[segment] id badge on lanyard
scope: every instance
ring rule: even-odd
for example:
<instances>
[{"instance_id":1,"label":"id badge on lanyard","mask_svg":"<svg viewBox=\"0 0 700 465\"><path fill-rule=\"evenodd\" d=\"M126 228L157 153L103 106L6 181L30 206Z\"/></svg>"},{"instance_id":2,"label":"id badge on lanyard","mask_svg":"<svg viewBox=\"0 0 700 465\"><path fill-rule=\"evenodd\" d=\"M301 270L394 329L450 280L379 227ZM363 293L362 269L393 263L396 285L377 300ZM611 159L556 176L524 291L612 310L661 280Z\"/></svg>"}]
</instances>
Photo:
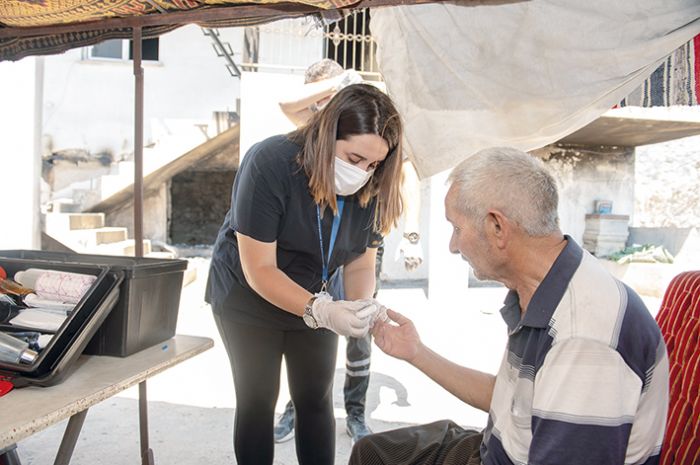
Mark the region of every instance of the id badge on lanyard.
<instances>
[{"instance_id":1,"label":"id badge on lanyard","mask_svg":"<svg viewBox=\"0 0 700 465\"><path fill-rule=\"evenodd\" d=\"M329 264L339 229L342 214L344 205L344 198L339 196L338 195L337 200L338 213L334 216L332 225L327 257L326 254L325 256L323 243L320 208L317 204L317 221L319 236L319 241L321 254L322 268L322 281L321 294L328 294L327 290L329 277Z\"/></svg>"}]
</instances>

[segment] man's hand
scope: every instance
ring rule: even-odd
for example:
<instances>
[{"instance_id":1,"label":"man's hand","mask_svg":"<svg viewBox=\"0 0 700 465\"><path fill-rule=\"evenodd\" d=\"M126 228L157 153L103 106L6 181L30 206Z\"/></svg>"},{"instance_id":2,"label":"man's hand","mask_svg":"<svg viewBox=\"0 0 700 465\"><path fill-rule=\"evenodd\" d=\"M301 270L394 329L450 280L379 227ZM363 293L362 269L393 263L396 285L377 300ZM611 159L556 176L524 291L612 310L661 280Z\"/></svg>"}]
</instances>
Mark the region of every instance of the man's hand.
<instances>
[{"instance_id":1,"label":"man's hand","mask_svg":"<svg viewBox=\"0 0 700 465\"><path fill-rule=\"evenodd\" d=\"M387 309L388 320L377 319L372 330L376 345L384 352L394 357L410 362L415 358L422 346L420 338L412 321L401 314L392 310Z\"/></svg>"},{"instance_id":2,"label":"man's hand","mask_svg":"<svg viewBox=\"0 0 700 465\"><path fill-rule=\"evenodd\" d=\"M412 243L405 237L403 237L398 246L396 253L396 260L403 256L405 269L410 272L416 270L423 260L423 254L420 242Z\"/></svg>"}]
</instances>

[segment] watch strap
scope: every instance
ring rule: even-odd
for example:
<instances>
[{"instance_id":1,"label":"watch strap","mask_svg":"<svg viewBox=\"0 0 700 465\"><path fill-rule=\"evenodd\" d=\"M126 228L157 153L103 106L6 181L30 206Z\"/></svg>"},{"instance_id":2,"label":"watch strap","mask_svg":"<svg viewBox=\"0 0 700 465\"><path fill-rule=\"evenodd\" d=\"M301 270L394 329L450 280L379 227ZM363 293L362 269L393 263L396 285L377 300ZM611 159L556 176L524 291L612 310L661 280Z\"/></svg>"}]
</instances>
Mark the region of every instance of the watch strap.
<instances>
[{"instance_id":1,"label":"watch strap","mask_svg":"<svg viewBox=\"0 0 700 465\"><path fill-rule=\"evenodd\" d=\"M314 294L307 302L305 305L304 310L303 320L309 327L316 330L319 326L318 322L315 317L313 313L313 305L318 296Z\"/></svg>"}]
</instances>

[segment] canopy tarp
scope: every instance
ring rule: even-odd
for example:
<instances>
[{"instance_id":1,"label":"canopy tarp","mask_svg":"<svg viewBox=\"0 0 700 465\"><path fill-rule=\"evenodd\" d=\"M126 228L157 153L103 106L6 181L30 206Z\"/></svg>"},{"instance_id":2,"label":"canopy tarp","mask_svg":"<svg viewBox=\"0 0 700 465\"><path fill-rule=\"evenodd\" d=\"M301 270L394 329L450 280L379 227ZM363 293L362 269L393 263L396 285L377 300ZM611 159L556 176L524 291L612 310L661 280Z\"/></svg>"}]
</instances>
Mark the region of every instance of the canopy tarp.
<instances>
[{"instance_id":1,"label":"canopy tarp","mask_svg":"<svg viewBox=\"0 0 700 465\"><path fill-rule=\"evenodd\" d=\"M380 9L372 14L371 31L378 44L378 62L388 90L394 99L404 120L410 156L422 178L451 168L480 149L496 146L511 146L530 151L554 142L588 124L616 105L685 105L697 103L698 40L692 39L700 33L700 2L696 0L587 0L532 0L508 5L466 7L460 4L446 3Z\"/></svg>"},{"instance_id":2,"label":"canopy tarp","mask_svg":"<svg viewBox=\"0 0 700 465\"><path fill-rule=\"evenodd\" d=\"M142 38L153 38L189 23L196 23L206 28L250 26L276 20L330 12L337 10L391 5L425 3L438 0L310 0L297 1L265 0L251 1L247 0L1 0L0 5L0 60L17 60L29 55L44 55L60 53L70 49L94 44L109 39L123 39L132 37L132 27L142 27ZM503 0L467 0L463 3L504 3Z\"/></svg>"}]
</instances>

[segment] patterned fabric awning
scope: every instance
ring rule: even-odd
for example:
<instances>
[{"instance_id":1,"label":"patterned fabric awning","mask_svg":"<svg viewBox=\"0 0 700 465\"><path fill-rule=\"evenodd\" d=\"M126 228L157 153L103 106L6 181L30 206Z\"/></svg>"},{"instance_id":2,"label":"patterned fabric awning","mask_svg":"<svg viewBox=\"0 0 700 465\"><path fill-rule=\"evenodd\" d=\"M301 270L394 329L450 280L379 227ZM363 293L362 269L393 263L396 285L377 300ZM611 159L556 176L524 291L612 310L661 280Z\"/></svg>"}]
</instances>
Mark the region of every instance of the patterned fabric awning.
<instances>
[{"instance_id":1,"label":"patterned fabric awning","mask_svg":"<svg viewBox=\"0 0 700 465\"><path fill-rule=\"evenodd\" d=\"M357 4L359 0L309 0L293 1L269 0L1 0L0 5L0 60L17 60L26 56L60 53L69 49L94 44L104 40L131 37L133 26L142 25L143 38L153 38L188 23L196 23L206 27L231 27L248 26L281 19L318 13L328 10L344 8Z\"/></svg>"},{"instance_id":2,"label":"patterned fabric awning","mask_svg":"<svg viewBox=\"0 0 700 465\"><path fill-rule=\"evenodd\" d=\"M280 0L262 0L252 1L230 0L3 0L0 4L0 23L6 27L26 27L47 26L59 24L68 24L112 18L122 18L154 14L178 12L245 4L265 4L284 3ZM305 4L323 9L337 8L350 5L355 2L349 0L304 0L293 3Z\"/></svg>"}]
</instances>

